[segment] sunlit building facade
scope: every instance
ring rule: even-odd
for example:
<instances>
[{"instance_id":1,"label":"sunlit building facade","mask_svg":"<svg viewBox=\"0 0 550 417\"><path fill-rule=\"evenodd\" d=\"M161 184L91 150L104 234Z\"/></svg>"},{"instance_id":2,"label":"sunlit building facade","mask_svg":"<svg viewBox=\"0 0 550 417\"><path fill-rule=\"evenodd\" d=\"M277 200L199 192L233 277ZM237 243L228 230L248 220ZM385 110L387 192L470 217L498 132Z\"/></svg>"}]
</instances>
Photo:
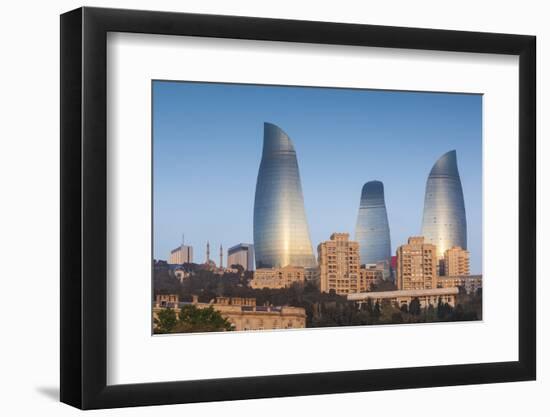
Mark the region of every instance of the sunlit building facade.
<instances>
[{"instance_id":1,"label":"sunlit building facade","mask_svg":"<svg viewBox=\"0 0 550 417\"><path fill-rule=\"evenodd\" d=\"M456 151L452 150L441 156L432 168L427 180L426 187L422 226L422 233L427 243L437 246L437 258L442 260L446 251L452 247L457 246L463 249L467 249L467 229L465 207L462 187L458 169Z\"/></svg>"},{"instance_id":2,"label":"sunlit building facade","mask_svg":"<svg viewBox=\"0 0 550 417\"><path fill-rule=\"evenodd\" d=\"M269 123L264 123L264 135L263 152L258 174L255 196L253 229L256 264L256 268L280 268L288 265L301 266L307 268L316 266L316 261L313 253L305 211L304 202L296 153L292 141L284 131L277 126Z\"/></svg>"},{"instance_id":3,"label":"sunlit building facade","mask_svg":"<svg viewBox=\"0 0 550 417\"><path fill-rule=\"evenodd\" d=\"M182 245L170 251L168 263L171 264L176 264L193 263L193 246Z\"/></svg>"},{"instance_id":4,"label":"sunlit building facade","mask_svg":"<svg viewBox=\"0 0 550 417\"><path fill-rule=\"evenodd\" d=\"M360 244L360 264L374 264L381 261L386 261L389 265L391 258L391 247L389 226L384 196L384 187L382 182L378 181L372 181L365 183L362 189L360 203L355 232L355 240Z\"/></svg>"}]
</instances>

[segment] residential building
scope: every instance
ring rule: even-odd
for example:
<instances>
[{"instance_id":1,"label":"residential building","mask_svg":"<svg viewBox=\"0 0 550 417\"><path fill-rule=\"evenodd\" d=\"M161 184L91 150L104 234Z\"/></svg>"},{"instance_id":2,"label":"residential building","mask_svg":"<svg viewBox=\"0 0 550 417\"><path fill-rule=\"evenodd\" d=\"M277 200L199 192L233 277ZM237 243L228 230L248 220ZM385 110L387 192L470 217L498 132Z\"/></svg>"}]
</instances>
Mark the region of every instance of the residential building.
<instances>
[{"instance_id":1,"label":"residential building","mask_svg":"<svg viewBox=\"0 0 550 417\"><path fill-rule=\"evenodd\" d=\"M399 290L412 290L433 289L437 288L438 264L436 245L426 243L424 237L410 237L407 244L400 246L397 251L397 280L396 285Z\"/></svg>"},{"instance_id":2,"label":"residential building","mask_svg":"<svg viewBox=\"0 0 550 417\"><path fill-rule=\"evenodd\" d=\"M468 294L475 294L477 290L482 288L482 275L460 275L456 276L440 276L438 279L438 288L463 287Z\"/></svg>"},{"instance_id":3,"label":"residential building","mask_svg":"<svg viewBox=\"0 0 550 417\"><path fill-rule=\"evenodd\" d=\"M440 299L442 303L447 303L451 306L455 306L458 293L458 288L453 287L449 288L439 288L416 290L402 290L392 291L370 292L350 294L346 297L350 301L354 301L360 304L366 303L370 299L374 305L376 302L381 303L388 300L395 306L399 308L404 305L408 306L413 299L417 298L422 308L427 307L430 305L436 307Z\"/></svg>"},{"instance_id":4,"label":"residential building","mask_svg":"<svg viewBox=\"0 0 550 417\"><path fill-rule=\"evenodd\" d=\"M253 278L250 282L250 288L260 289L264 288L277 289L289 287L295 283L303 284L305 280L305 269L302 267L287 266L280 268L262 268L254 270Z\"/></svg>"},{"instance_id":5,"label":"residential building","mask_svg":"<svg viewBox=\"0 0 550 417\"><path fill-rule=\"evenodd\" d=\"M442 275L448 276L452 276L469 275L470 271L469 252L466 250L458 246L454 246L451 248L446 250L444 254L444 270Z\"/></svg>"},{"instance_id":6,"label":"residential building","mask_svg":"<svg viewBox=\"0 0 550 417\"><path fill-rule=\"evenodd\" d=\"M318 245L318 254L320 273L320 290L323 292L329 292L333 289L337 294L344 295L368 290L374 279L378 276L376 272L360 267L359 254L359 243L355 241L349 241L349 233L333 233L330 237L330 241L325 241Z\"/></svg>"}]
</instances>

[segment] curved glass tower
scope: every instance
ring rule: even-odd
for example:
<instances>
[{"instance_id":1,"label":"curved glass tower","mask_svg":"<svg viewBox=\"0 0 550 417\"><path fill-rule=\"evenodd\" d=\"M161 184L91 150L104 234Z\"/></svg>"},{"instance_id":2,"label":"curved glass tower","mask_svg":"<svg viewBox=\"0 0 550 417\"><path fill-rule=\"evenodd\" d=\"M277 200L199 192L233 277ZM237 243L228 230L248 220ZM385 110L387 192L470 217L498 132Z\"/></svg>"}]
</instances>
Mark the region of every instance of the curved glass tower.
<instances>
[{"instance_id":1,"label":"curved glass tower","mask_svg":"<svg viewBox=\"0 0 550 417\"><path fill-rule=\"evenodd\" d=\"M454 246L458 246L467 250L467 227L464 200L462 187L457 165L456 151L452 150L441 156L432 168L427 180L422 225L422 235L427 243L436 244L438 257L442 258L446 250Z\"/></svg>"},{"instance_id":2,"label":"curved glass tower","mask_svg":"<svg viewBox=\"0 0 550 417\"><path fill-rule=\"evenodd\" d=\"M355 232L355 240L359 242L360 252L360 264L372 264L381 261L388 261L388 266L391 259L391 250L389 226L384 197L384 187L382 182L378 181L372 181L365 183L362 189L360 203Z\"/></svg>"},{"instance_id":3,"label":"curved glass tower","mask_svg":"<svg viewBox=\"0 0 550 417\"><path fill-rule=\"evenodd\" d=\"M295 266L312 267L316 266L316 262L313 252L306 218L298 164L293 144L287 134L274 124L264 123L264 138L263 151L257 179L254 208L254 223L253 227L256 264L256 268L283 267L289 265Z\"/></svg>"}]
</instances>

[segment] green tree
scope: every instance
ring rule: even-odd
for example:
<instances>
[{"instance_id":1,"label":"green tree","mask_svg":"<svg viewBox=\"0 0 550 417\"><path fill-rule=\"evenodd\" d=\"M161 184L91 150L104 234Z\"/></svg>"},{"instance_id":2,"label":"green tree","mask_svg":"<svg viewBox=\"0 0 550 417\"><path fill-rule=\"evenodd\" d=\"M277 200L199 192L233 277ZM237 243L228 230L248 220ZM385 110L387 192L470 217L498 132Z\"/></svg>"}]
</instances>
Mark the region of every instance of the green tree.
<instances>
[{"instance_id":1,"label":"green tree","mask_svg":"<svg viewBox=\"0 0 550 417\"><path fill-rule=\"evenodd\" d=\"M177 333L186 332L201 332L224 331L231 331L233 328L230 322L211 306L207 308L198 308L193 305L184 305L181 309L178 316L179 320L172 330L172 331Z\"/></svg>"},{"instance_id":2,"label":"green tree","mask_svg":"<svg viewBox=\"0 0 550 417\"><path fill-rule=\"evenodd\" d=\"M412 315L416 316L420 315L421 311L421 307L419 299L416 297L410 302L409 309L409 313Z\"/></svg>"},{"instance_id":3,"label":"green tree","mask_svg":"<svg viewBox=\"0 0 550 417\"><path fill-rule=\"evenodd\" d=\"M157 318L153 321L156 325L154 332L157 333L168 333L172 331L176 325L178 321L176 313L173 309L169 308L165 308L158 311Z\"/></svg>"}]
</instances>

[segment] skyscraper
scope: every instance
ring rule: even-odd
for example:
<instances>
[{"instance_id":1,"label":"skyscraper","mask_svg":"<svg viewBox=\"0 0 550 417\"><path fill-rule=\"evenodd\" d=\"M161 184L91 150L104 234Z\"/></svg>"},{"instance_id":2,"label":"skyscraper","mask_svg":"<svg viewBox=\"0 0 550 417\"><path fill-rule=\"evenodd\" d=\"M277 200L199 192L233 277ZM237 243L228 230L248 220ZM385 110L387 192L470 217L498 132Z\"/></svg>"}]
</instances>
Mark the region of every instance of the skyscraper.
<instances>
[{"instance_id":1,"label":"skyscraper","mask_svg":"<svg viewBox=\"0 0 550 417\"><path fill-rule=\"evenodd\" d=\"M390 233L384 197L384 187L382 182L378 181L371 181L364 184L362 189L360 203L355 232L355 240L360 244L360 260L361 264L372 264L382 261L387 261L388 265L390 264L391 256Z\"/></svg>"},{"instance_id":2,"label":"skyscraper","mask_svg":"<svg viewBox=\"0 0 550 417\"><path fill-rule=\"evenodd\" d=\"M446 250L456 246L467 249L467 228L463 192L457 164L456 150L445 153L439 158L432 168L427 180L426 187L422 226L422 233L427 243L434 244L437 248L437 256L441 261Z\"/></svg>"},{"instance_id":3,"label":"skyscraper","mask_svg":"<svg viewBox=\"0 0 550 417\"><path fill-rule=\"evenodd\" d=\"M269 123L264 123L264 136L263 151L257 179L254 209L254 248L257 268L283 267L287 265L309 267L317 266L313 252L306 217L299 171L295 149L288 135L277 126Z\"/></svg>"}]
</instances>

